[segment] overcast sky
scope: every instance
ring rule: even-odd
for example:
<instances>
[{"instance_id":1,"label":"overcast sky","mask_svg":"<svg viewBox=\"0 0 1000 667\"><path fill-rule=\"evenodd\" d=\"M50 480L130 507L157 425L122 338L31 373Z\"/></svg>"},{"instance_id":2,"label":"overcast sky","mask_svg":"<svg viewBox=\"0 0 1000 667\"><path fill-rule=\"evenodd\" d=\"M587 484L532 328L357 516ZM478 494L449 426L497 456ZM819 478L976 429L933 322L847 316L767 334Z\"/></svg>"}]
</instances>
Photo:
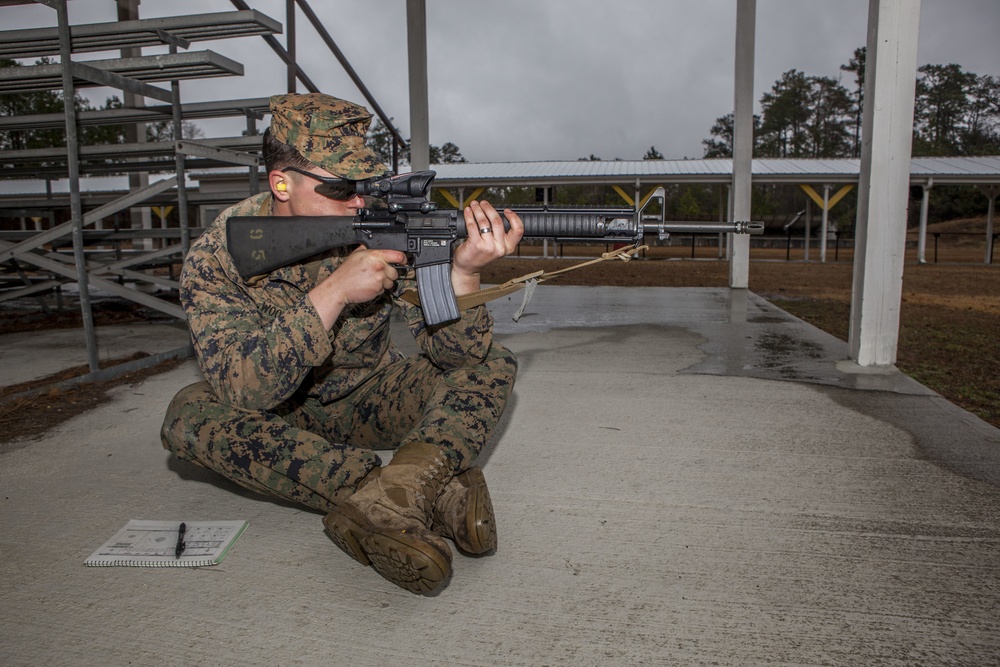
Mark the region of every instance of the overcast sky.
<instances>
[{"instance_id":1,"label":"overcast sky","mask_svg":"<svg viewBox=\"0 0 1000 667\"><path fill-rule=\"evenodd\" d=\"M571 160L593 154L602 158L640 159L651 145L669 158L700 157L713 120L732 111L736 1L728 0L427 0L431 143L455 142L469 162ZM809 75L841 77L839 69L866 40L868 0L757 0L755 87L756 101L786 70L797 69ZM311 0L310 4L374 96L406 137L410 137L404 0ZM958 63L967 71L1000 76L1000 0L922 0L918 65ZM194 43L190 50L211 49L245 64L246 76L181 83L184 102L271 95L286 92L285 66L259 37ZM363 98L300 13L297 23L299 64L324 92L361 102ZM235 10L229 0L141 0L141 18ZM55 12L41 5L0 7L2 28L55 26ZM114 21L115 0L74 0L68 4L71 23ZM243 121L199 121L207 136L237 135L243 128ZM247 0L250 6L284 23L285 0ZM80 59L116 57L112 54L81 54ZM113 91L97 91L98 104ZM852 87L851 75L844 73L844 84ZM166 52L162 49L145 49L146 54Z\"/></svg>"}]
</instances>

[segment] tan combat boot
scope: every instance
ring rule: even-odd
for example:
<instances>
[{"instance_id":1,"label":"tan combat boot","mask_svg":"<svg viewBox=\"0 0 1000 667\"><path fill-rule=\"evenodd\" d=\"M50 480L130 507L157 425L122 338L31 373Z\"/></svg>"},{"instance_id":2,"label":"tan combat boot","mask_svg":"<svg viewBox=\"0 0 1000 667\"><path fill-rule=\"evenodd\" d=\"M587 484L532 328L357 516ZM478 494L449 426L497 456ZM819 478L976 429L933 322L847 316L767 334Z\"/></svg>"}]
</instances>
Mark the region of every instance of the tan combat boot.
<instances>
[{"instance_id":1,"label":"tan combat boot","mask_svg":"<svg viewBox=\"0 0 1000 667\"><path fill-rule=\"evenodd\" d=\"M400 447L377 477L331 511L322 521L334 542L350 556L364 565L370 565L382 576L399 586L415 593L433 593L451 573L451 550L443 539L429 529L434 502L451 476L443 450L431 444L413 443Z\"/></svg>"},{"instance_id":2,"label":"tan combat boot","mask_svg":"<svg viewBox=\"0 0 1000 667\"><path fill-rule=\"evenodd\" d=\"M432 530L454 541L455 545L465 554L478 555L495 550L497 545L497 534L493 507L482 469L473 467L451 479L434 504Z\"/></svg>"}]
</instances>

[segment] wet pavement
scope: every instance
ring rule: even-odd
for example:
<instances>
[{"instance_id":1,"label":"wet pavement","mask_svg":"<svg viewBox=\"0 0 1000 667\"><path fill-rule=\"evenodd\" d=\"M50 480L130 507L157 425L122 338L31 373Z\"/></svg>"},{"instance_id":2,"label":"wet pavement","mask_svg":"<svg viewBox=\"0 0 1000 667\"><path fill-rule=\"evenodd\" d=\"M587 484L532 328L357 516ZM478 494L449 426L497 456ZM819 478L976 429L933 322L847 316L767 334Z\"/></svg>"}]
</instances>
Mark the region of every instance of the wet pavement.
<instances>
[{"instance_id":1,"label":"wet pavement","mask_svg":"<svg viewBox=\"0 0 1000 667\"><path fill-rule=\"evenodd\" d=\"M518 354L520 370L512 401L481 461L492 491L501 545L496 554L481 558L455 556L453 577L436 597L418 597L396 588L342 554L323 533L318 514L243 491L206 471L170 458L158 443L158 428L170 396L199 375L193 362L113 392L115 400L1 456L0 665L245 665L624 665L628 664L977 665L1000 662L1000 432L891 368L862 369L846 360L846 345L743 290L540 286L516 323L519 295L492 304L498 340ZM251 525L221 566L193 570L84 567L83 559L130 519L248 519ZM32 363L1 337L5 378ZM176 332L148 338L149 354L177 347Z\"/></svg>"}]
</instances>

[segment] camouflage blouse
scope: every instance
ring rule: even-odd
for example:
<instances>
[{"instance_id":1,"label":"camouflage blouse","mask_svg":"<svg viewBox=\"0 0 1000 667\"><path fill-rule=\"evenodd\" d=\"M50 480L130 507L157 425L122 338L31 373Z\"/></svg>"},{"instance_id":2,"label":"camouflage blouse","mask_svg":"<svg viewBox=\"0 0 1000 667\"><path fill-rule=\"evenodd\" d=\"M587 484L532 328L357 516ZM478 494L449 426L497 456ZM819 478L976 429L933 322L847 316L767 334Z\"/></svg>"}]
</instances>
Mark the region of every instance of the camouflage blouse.
<instances>
[{"instance_id":1,"label":"camouflage blouse","mask_svg":"<svg viewBox=\"0 0 1000 667\"><path fill-rule=\"evenodd\" d=\"M390 316L394 306L400 308L407 326L423 353L436 365L446 370L480 362L485 358L492 340L492 317L483 305L464 311L458 321L431 331L425 327L421 309L397 297L403 290L413 286L413 280L398 280L396 290L365 304L348 306L328 333L306 293L340 266L342 256L284 268L245 280L238 274L226 246L225 219L237 215L270 215L272 199L269 192L258 194L224 211L193 245L185 261L181 278L180 301L187 314L199 367L221 400L245 409L273 409L300 389L325 403L345 396L380 369L404 356L390 339Z\"/></svg>"}]
</instances>

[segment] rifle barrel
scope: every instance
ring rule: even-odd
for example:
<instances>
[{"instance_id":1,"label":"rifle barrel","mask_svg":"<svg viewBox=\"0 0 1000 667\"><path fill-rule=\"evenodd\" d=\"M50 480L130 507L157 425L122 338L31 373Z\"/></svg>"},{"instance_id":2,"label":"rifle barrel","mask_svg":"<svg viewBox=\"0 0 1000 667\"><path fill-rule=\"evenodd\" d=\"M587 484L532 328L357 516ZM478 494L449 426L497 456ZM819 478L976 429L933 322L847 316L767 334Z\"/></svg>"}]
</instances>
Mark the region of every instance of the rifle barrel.
<instances>
[{"instance_id":1,"label":"rifle barrel","mask_svg":"<svg viewBox=\"0 0 1000 667\"><path fill-rule=\"evenodd\" d=\"M525 238L553 238L578 241L640 241L644 234L700 234L728 233L747 234L761 234L764 230L764 223L756 221L739 221L713 222L694 221L638 222L634 210L574 210L514 209L524 222ZM459 225L459 237L465 237L464 225ZM505 227L510 227L505 219Z\"/></svg>"},{"instance_id":2,"label":"rifle barrel","mask_svg":"<svg viewBox=\"0 0 1000 667\"><path fill-rule=\"evenodd\" d=\"M740 221L709 223L704 222L671 221L662 223L643 223L645 233L649 234L658 233L692 234L705 233L726 233L749 234L755 235L764 233L764 222L756 221Z\"/></svg>"}]
</instances>

